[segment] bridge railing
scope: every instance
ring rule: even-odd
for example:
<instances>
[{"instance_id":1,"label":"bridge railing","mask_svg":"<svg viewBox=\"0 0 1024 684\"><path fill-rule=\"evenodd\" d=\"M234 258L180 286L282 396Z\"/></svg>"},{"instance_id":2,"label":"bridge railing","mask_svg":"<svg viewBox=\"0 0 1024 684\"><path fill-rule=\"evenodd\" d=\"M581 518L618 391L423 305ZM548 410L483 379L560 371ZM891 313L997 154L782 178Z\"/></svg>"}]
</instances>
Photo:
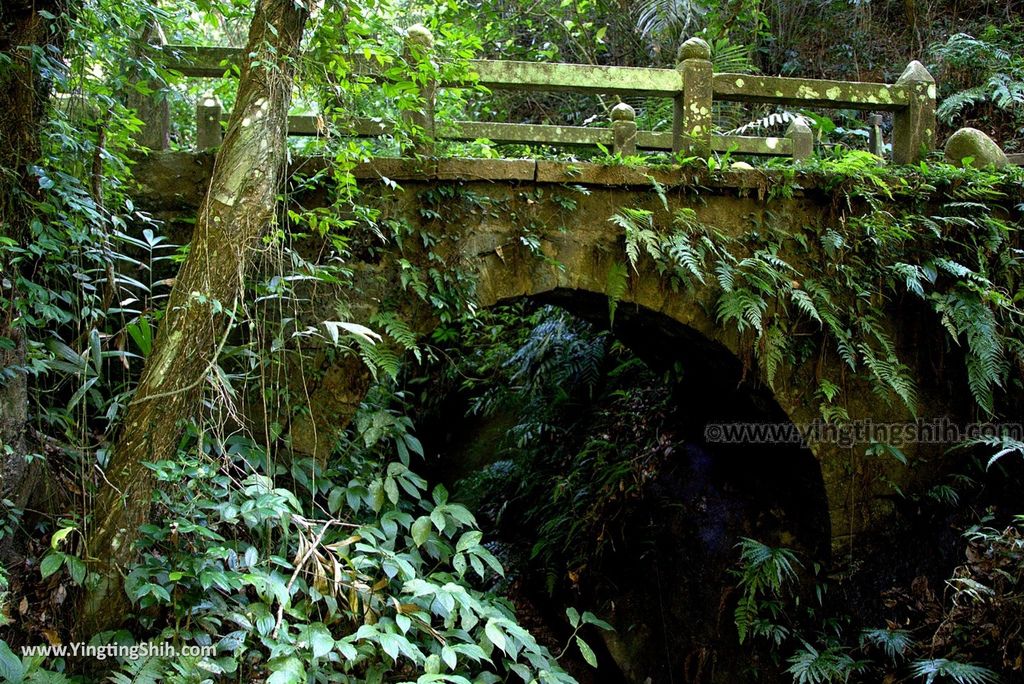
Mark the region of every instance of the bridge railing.
<instances>
[{"instance_id":1,"label":"bridge railing","mask_svg":"<svg viewBox=\"0 0 1024 684\"><path fill-rule=\"evenodd\" d=\"M708 43L692 37L679 48L677 69L667 69L473 59L469 64L473 77L466 81L428 83L421 88L422 110L403 113L419 136L413 152L431 154L434 140L472 141L484 138L495 143L515 143L560 146L604 146L626 156L641 150L664 150L705 157L714 152L806 158L813 152L813 133L800 118L793 121L783 137L715 134L712 105L717 102L779 105L804 108L847 109L893 113L892 158L895 163L913 163L934 146L936 93L934 80L920 62L912 61L894 84L780 77L714 72ZM474 121L436 122L433 109L438 89L477 86L498 90L563 92L634 97L668 98L674 101L672 131L638 131L633 108L623 102L612 109L608 128ZM244 51L235 48L163 46L164 65L189 77L221 77L227 65L239 65ZM223 114L215 98L202 98L197 107L197 147L204 150L220 144ZM408 34L404 57L411 65L430 58L434 38L425 27L413 27ZM315 136L323 131L315 116L290 116L289 135ZM392 133L391 127L376 120L356 119L352 124L356 136L369 137ZM381 67L371 60L353 56L354 72L385 80ZM880 118L872 115L871 150L881 156Z\"/></svg>"}]
</instances>

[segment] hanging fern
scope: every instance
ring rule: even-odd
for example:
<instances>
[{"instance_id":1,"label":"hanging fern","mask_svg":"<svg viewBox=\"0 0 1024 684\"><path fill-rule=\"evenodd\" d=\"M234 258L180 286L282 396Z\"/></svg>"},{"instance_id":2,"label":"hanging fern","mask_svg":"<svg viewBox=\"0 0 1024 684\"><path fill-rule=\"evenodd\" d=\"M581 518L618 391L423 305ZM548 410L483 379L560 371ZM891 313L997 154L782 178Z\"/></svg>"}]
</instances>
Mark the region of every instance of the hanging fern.
<instances>
[{"instance_id":1,"label":"hanging fern","mask_svg":"<svg viewBox=\"0 0 1024 684\"><path fill-rule=\"evenodd\" d=\"M969 289L959 288L946 294L936 294L931 297L935 309L953 340L959 342L962 337L967 342L966 365L970 389L977 403L989 414L994 413L993 388L1003 386L1009 367L1004 351L998 322L992 310L978 299L977 293Z\"/></svg>"}]
</instances>

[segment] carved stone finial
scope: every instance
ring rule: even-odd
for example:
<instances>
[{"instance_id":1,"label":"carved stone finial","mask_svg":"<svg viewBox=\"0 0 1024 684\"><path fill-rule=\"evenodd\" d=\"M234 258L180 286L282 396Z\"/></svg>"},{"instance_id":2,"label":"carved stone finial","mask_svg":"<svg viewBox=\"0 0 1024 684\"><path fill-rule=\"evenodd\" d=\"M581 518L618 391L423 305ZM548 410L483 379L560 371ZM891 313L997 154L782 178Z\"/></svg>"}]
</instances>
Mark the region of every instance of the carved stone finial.
<instances>
[{"instance_id":1,"label":"carved stone finial","mask_svg":"<svg viewBox=\"0 0 1024 684\"><path fill-rule=\"evenodd\" d=\"M220 107L222 106L220 101L216 94L211 90L207 90L202 96L200 102L201 106L209 108L214 107Z\"/></svg>"},{"instance_id":2,"label":"carved stone finial","mask_svg":"<svg viewBox=\"0 0 1024 684\"><path fill-rule=\"evenodd\" d=\"M791 136L794 134L811 134L812 132L806 121L801 117L797 117L792 120L787 128L786 133L787 136Z\"/></svg>"},{"instance_id":3,"label":"carved stone finial","mask_svg":"<svg viewBox=\"0 0 1024 684\"><path fill-rule=\"evenodd\" d=\"M624 103L619 103L612 108L611 113L611 121L634 121L636 116L634 108L628 104Z\"/></svg>"},{"instance_id":4,"label":"carved stone finial","mask_svg":"<svg viewBox=\"0 0 1024 684\"><path fill-rule=\"evenodd\" d=\"M406 38L407 43L419 45L428 48L434 46L434 38L432 32L426 27L421 24L415 24L407 29Z\"/></svg>"},{"instance_id":5,"label":"carved stone finial","mask_svg":"<svg viewBox=\"0 0 1024 684\"><path fill-rule=\"evenodd\" d=\"M910 82L920 82L935 83L934 79L925 66L920 61L914 60L908 64L896 83L899 84Z\"/></svg>"},{"instance_id":6,"label":"carved stone finial","mask_svg":"<svg viewBox=\"0 0 1024 684\"><path fill-rule=\"evenodd\" d=\"M710 60L711 56L711 49L708 43L704 40L698 37L691 37L684 42L678 50L677 59L681 62L688 59L697 59Z\"/></svg>"}]
</instances>

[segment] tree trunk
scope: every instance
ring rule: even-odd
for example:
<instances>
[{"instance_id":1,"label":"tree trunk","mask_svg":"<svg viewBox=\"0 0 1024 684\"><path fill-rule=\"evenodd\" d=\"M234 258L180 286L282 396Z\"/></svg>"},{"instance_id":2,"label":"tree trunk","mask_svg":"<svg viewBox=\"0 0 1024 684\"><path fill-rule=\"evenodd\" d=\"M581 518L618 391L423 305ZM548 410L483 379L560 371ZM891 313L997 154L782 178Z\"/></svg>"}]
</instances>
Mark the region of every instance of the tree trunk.
<instances>
[{"instance_id":1,"label":"tree trunk","mask_svg":"<svg viewBox=\"0 0 1024 684\"><path fill-rule=\"evenodd\" d=\"M234 109L194 231L190 251L176 279L156 341L126 415L106 475L107 482L96 498L91 526L87 533L87 559L100 580L86 589L76 630L83 636L115 625L124 619L128 606L120 576L133 558L139 527L148 520L154 483L151 471L143 463L173 458L183 429L180 423L199 413L203 387L242 291L244 278L256 241L272 219L285 161L286 125L294 70L307 13L292 0L260 0L256 6Z\"/></svg>"},{"instance_id":2,"label":"tree trunk","mask_svg":"<svg viewBox=\"0 0 1024 684\"><path fill-rule=\"evenodd\" d=\"M5 0L0 6L0 105L4 120L0 128L0 234L24 246L30 239L31 199L39 199L40 189L36 176L29 170L40 158L40 136L50 86L32 62L31 47L61 46L61 33L50 31L50 23L39 13L47 12L56 17L63 11L63 3L56 0ZM27 384L23 368L25 360L25 331L21 328L14 302L19 298L19 276L31 278L31 265L23 262L15 270L7 253L0 249L0 500L10 500L17 509L25 506L33 488L30 465L27 461L26 427L28 415ZM11 539L5 539L0 542L0 562L7 564L11 559Z\"/></svg>"}]
</instances>

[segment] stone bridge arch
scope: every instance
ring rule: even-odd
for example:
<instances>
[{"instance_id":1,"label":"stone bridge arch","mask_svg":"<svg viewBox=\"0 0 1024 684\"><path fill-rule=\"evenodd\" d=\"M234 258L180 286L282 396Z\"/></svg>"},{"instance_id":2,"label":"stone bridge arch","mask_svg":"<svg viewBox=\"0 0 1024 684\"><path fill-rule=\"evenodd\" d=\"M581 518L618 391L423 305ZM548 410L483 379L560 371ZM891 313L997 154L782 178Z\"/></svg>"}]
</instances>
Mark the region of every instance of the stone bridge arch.
<instances>
[{"instance_id":1,"label":"stone bridge arch","mask_svg":"<svg viewBox=\"0 0 1024 684\"><path fill-rule=\"evenodd\" d=\"M685 386L715 399L699 420L730 422L742 414L722 410L721 401L736 401L760 406L756 414L746 413L741 419L806 425L818 418L816 404L797 387L815 387L814 368L794 368L775 391L760 381L756 365L752 367L749 343L716 322L714 314L715 290L710 287L692 291L674 291L665 287L665 280L648 265L631 274L628 287L618 303L613 332L646 361L661 365L679 361L690 379ZM518 252L500 257L494 252L476 254L478 306L487 307L524 298L556 304L574 314L603 326L609 323L607 285L609 270L624 259L620 235L608 243L609 230L599 225L586 242L578 238L589 231L574 231L568 239L547 241L544 260ZM826 535L836 552L845 549L849 541L872 521L857 496L875 498L872 491L853 492L850 488L861 486L857 473L850 469L850 450L820 443L808 445L820 471L820 484L827 506ZM739 448L758 449L758 445L745 445ZM794 494L800 490L794 482Z\"/></svg>"},{"instance_id":2,"label":"stone bridge arch","mask_svg":"<svg viewBox=\"0 0 1024 684\"><path fill-rule=\"evenodd\" d=\"M436 325L435 312L400 284L399 257L423 258L420 236L430 236L435 264L472 274L480 307L522 297L556 298L582 308L606 299L609 270L625 261L623 229L608 219L625 207L650 210L658 227L665 228L678 208L693 209L699 221L731 236L741 236L752 231L813 232L830 224L844 199L809 179L781 179L747 168L714 175L676 167L667 169L523 160L412 160L376 159L357 168L355 174L384 219L404 226L405 240L384 246L371 235L357 251L357 294L325 288L313 293L309 321L337 320L339 301L348 298L350 319L366 321L383 308L400 311L420 333ZM729 359L756 379L756 366L750 367L751 343L715 320L716 289L710 286L687 290L674 290L650 263L639 263L618 306L634 308L650 326L669 321L682 333L674 339L686 342L678 353L694 355L701 363L713 357ZM830 535L834 551L849 550L855 536L884 519L892 510L892 482L904 484L912 474L864 455L864 445L810 444L819 467L828 505ZM310 416L291 423L292 444L300 451L316 453L334 442L329 429L345 425L369 386L369 372L353 357L325 367L322 379L309 393ZM143 207L180 215L199 205L212 158L166 154L141 163L138 175L151 181L138 200ZM819 417L813 394L822 370L840 372L827 357L783 369L768 396L792 424L809 424ZM867 386L850 377L844 396L851 418L884 422L908 419L902 407L881 403ZM307 207L325 201L323 187L314 187L293 198ZM944 415L942 402L931 402L932 415ZM633 329L634 338L642 339L646 331ZM310 254L323 253L323 247L310 246ZM912 348L914 339L896 341ZM317 166L305 160L307 172ZM167 186L153 186L160 178Z\"/></svg>"}]
</instances>

